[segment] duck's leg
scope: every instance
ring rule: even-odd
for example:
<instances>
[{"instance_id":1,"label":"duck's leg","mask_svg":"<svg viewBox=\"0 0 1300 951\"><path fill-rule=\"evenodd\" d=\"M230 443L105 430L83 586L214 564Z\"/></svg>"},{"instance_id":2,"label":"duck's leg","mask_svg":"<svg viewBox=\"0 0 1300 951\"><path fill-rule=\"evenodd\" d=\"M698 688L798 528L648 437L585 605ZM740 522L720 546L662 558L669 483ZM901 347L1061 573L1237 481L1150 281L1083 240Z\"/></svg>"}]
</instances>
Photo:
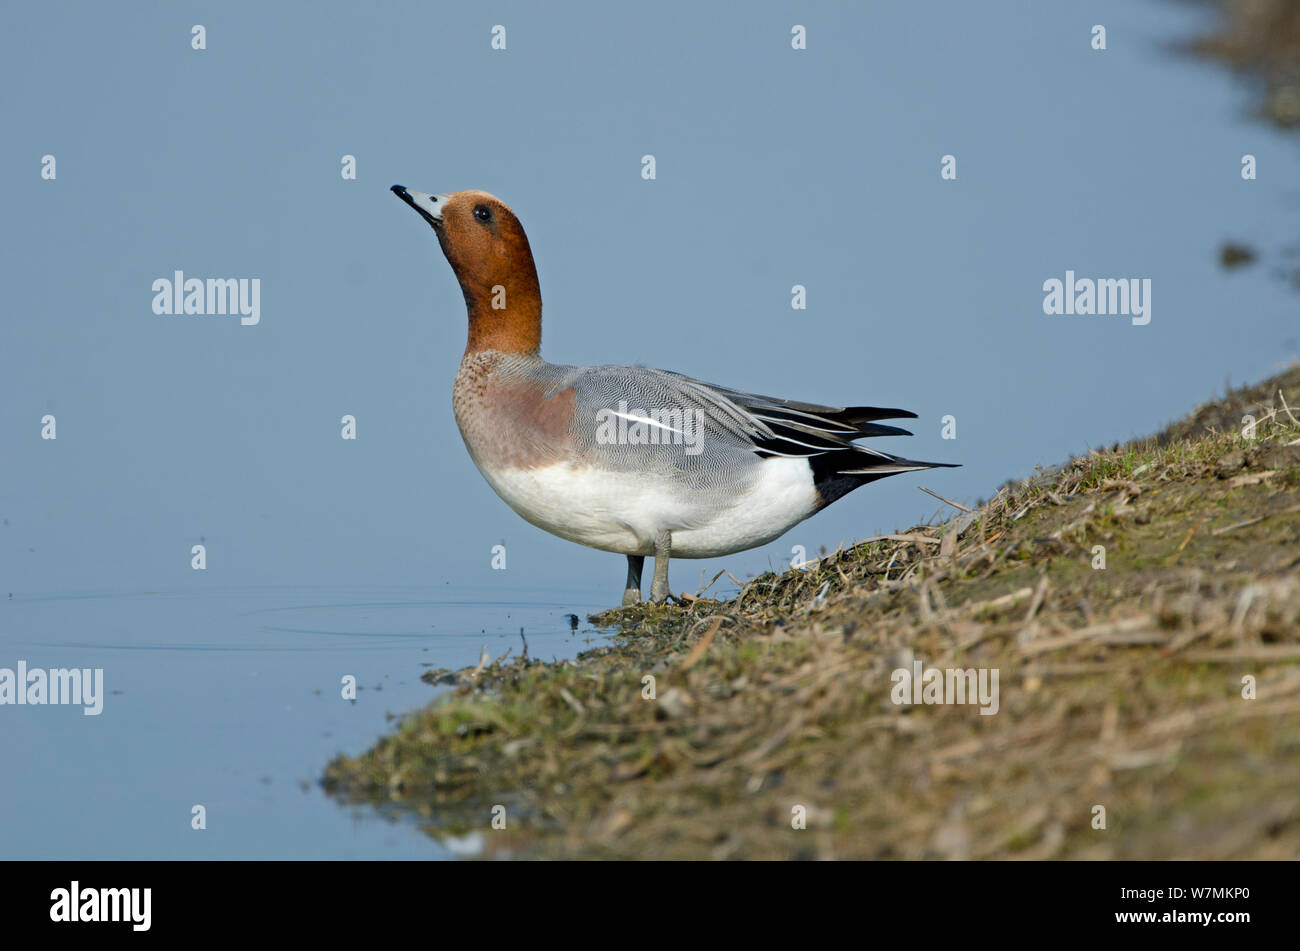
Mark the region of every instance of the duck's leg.
<instances>
[{"instance_id":1,"label":"duck's leg","mask_svg":"<svg viewBox=\"0 0 1300 951\"><path fill-rule=\"evenodd\" d=\"M651 600L656 603L664 603L670 596L670 590L668 578L668 570L671 553L671 533L663 530L656 539L655 548L655 564L651 592Z\"/></svg>"},{"instance_id":2,"label":"duck's leg","mask_svg":"<svg viewBox=\"0 0 1300 951\"><path fill-rule=\"evenodd\" d=\"M622 603L625 607L639 603L641 598L641 581L644 564L644 556L636 555L627 555L628 569L626 585Z\"/></svg>"}]
</instances>

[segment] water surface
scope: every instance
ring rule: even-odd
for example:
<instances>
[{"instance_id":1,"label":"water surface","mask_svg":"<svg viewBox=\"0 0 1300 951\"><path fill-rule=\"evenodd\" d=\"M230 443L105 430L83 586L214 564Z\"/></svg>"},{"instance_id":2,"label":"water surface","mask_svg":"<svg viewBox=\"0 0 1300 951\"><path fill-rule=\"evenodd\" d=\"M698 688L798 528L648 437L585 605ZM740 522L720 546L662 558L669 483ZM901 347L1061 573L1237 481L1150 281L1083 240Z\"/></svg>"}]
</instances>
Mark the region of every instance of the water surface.
<instances>
[{"instance_id":1,"label":"water surface","mask_svg":"<svg viewBox=\"0 0 1300 951\"><path fill-rule=\"evenodd\" d=\"M559 600L553 592L461 590L459 598L432 596L429 590L388 586L323 588L266 586L189 591L86 591L0 600L0 666L103 668L105 695L101 714L89 717L74 705L0 707L0 759L7 775L0 789L0 858L445 858L447 853L425 836L364 810L341 807L320 792L322 766L338 752L360 753L391 726L387 716L418 708L437 693L419 677L428 668L474 666L485 644L492 657L522 652L521 626L532 658L568 658L602 640L585 622L574 632L566 615L599 607L588 600ZM345 674L357 678L356 702L340 698ZM206 806L206 830L191 829L193 805Z\"/></svg>"}]
</instances>

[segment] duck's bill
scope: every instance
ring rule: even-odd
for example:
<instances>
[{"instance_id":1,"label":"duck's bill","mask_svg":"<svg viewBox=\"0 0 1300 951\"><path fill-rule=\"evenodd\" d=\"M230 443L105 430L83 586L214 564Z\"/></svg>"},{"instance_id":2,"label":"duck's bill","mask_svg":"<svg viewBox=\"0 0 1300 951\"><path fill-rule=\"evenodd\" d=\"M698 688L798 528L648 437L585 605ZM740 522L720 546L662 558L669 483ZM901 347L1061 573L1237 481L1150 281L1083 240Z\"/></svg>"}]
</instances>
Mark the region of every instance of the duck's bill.
<instances>
[{"instance_id":1,"label":"duck's bill","mask_svg":"<svg viewBox=\"0 0 1300 951\"><path fill-rule=\"evenodd\" d=\"M436 227L441 225L443 220L443 209L450 196L446 195L433 195L407 189L405 186L395 185L390 188L396 195L413 208L427 221L432 225Z\"/></svg>"}]
</instances>

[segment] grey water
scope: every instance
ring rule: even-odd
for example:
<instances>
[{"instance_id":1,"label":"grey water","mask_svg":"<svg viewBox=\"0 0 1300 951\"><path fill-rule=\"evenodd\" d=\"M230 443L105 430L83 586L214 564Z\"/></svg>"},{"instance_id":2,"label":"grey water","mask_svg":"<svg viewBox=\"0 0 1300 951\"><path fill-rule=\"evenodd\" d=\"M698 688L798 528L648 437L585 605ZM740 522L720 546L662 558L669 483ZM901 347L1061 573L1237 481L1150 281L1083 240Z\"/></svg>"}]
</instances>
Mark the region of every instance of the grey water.
<instances>
[{"instance_id":1,"label":"grey water","mask_svg":"<svg viewBox=\"0 0 1300 951\"><path fill-rule=\"evenodd\" d=\"M568 364L644 363L750 391L835 405L901 406L919 413L912 438L879 440L880 448L963 468L889 478L852 494L765 547L723 559L673 563L673 588L692 590L724 568L740 578L932 517L937 503L918 484L965 503L1086 448L1149 433L1233 383L1261 380L1296 355L1298 296L1276 273L1296 239L1300 162L1295 138L1256 120L1250 87L1223 68L1174 54L1170 45L1211 28L1210 5L1137 0L1090 3L833 3L778 4L627 5L500 3L487 15L473 5L293 5L22 4L8 11L0 40L0 287L0 666L103 668L105 693L98 717L73 706L0 705L0 858L449 858L454 852L405 823L326 799L317 782L334 755L359 755L437 694L420 674L518 650L523 627L532 656L565 658L606 641L584 618L620 599L622 558L580 548L531 528L492 494L466 455L448 404L466 330L462 296L430 230L387 191L394 182L433 192L482 187L510 203L528 229L546 302L543 355ZM1066 275L1151 280L1151 322L1044 315L1043 283ZM175 274L260 281L260 320L154 314L152 283ZM1257 264L1227 272L1217 262L1228 239L1258 247ZM792 23L807 27L807 49L791 48ZM1244 154L1258 158L1258 179L1240 177ZM807 310L791 309L792 286L806 287ZM495 24L507 27L507 49L491 48ZM1096 24L1108 29L1104 52L1089 44ZM657 178L641 177L644 155L656 156ZM941 178L943 156L955 157L957 178Z\"/></svg>"}]
</instances>

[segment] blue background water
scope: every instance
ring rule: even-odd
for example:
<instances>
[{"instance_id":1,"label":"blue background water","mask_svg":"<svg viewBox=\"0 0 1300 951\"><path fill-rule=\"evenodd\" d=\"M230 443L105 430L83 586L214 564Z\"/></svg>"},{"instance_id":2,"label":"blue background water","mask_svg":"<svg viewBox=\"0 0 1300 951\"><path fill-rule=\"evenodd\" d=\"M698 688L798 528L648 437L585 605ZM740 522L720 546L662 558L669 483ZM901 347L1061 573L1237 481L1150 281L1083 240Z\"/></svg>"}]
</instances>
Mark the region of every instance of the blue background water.
<instances>
[{"instance_id":1,"label":"blue background water","mask_svg":"<svg viewBox=\"0 0 1300 951\"><path fill-rule=\"evenodd\" d=\"M879 444L916 457L960 461L965 468L889 479L846 498L768 547L720 560L674 564L673 587L691 589L723 567L742 578L818 548L908 526L936 508L917 483L963 501L1084 448L1152 431L1223 386L1263 377L1296 352L1296 296L1263 265L1227 274L1215 266L1220 242L1235 237L1271 251L1294 241L1300 174L1294 142L1249 117L1249 92L1223 71L1172 55L1166 46L1209 25L1205 8L1156 1L1100 3L653 4L499 3L489 12L414 4L11 6L0 39L4 302L0 351L0 665L104 667L109 695L100 718L63 708L0 707L0 857L402 857L446 854L413 829L338 807L312 785L335 752L359 752L432 694L419 665L461 667L514 646L523 625L535 656L572 656L598 634L570 632L563 616L612 605L622 588L623 559L579 548L527 526L490 492L465 454L448 403L465 331L461 296L428 228L386 190L395 181L426 192L485 187L513 205L529 232L546 300L544 354L562 363L648 363L761 393L827 402L901 405L919 412L914 438ZM1082 276L1151 278L1152 323L1043 316L1041 283L1070 269ZM260 277L262 322L154 316L151 283L179 268L192 277ZM337 695L345 672L365 686L355 706ZM1242 154L1258 156L1259 181L1240 180ZM190 830L192 804L208 806L208 830ZM790 49L791 24L808 27L808 50ZM940 180L941 155L957 156L958 180ZM789 309L793 284L808 287L808 310ZM1092 24L1108 27L1108 50L1090 49ZM342 415L358 418L358 440L339 439ZM207 570L190 569L190 547L207 545ZM39 438L44 414L58 417L58 440ZM357 156L358 180L340 178L342 155ZM190 49L192 24L207 27L207 50ZM958 439L939 438L944 414L957 416ZM645 153L657 156L657 181L639 177ZM507 50L489 48L496 23L507 26ZM56 181L39 176L45 153L58 159ZM507 570L490 567L495 544L508 550Z\"/></svg>"}]
</instances>

